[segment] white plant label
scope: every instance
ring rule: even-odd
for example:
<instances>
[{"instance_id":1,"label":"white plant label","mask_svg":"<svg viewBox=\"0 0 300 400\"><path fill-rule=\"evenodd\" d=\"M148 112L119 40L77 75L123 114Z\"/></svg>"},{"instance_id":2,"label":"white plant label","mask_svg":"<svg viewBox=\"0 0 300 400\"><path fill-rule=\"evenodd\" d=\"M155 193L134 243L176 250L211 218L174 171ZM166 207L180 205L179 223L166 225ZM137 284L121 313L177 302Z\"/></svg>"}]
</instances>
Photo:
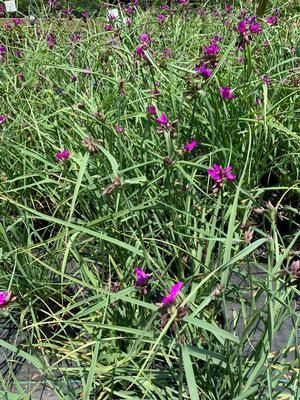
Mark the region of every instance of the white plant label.
<instances>
[{"instance_id":1,"label":"white plant label","mask_svg":"<svg viewBox=\"0 0 300 400\"><path fill-rule=\"evenodd\" d=\"M116 19L120 18L119 17L119 13L118 9L112 9L107 12L107 17L109 21L110 17Z\"/></svg>"},{"instance_id":2,"label":"white plant label","mask_svg":"<svg viewBox=\"0 0 300 400\"><path fill-rule=\"evenodd\" d=\"M8 0L10 1L5 1L6 12L16 12L17 10L17 9L16 5L15 0Z\"/></svg>"}]
</instances>

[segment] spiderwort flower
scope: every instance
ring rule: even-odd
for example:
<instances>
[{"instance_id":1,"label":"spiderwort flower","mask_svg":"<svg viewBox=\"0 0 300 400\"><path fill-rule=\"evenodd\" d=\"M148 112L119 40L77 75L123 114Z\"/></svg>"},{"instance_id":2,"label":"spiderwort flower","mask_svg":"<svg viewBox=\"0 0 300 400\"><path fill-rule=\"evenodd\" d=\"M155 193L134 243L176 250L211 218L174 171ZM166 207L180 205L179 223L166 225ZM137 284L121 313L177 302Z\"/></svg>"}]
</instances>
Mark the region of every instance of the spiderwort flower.
<instances>
[{"instance_id":1,"label":"spiderwort flower","mask_svg":"<svg viewBox=\"0 0 300 400\"><path fill-rule=\"evenodd\" d=\"M223 186L224 182L229 181L233 181L236 179L236 175L232 172L232 167L228 166L224 169L216 164L214 164L212 168L208 169L208 175L217 183L213 186L213 190L216 192L219 188Z\"/></svg>"},{"instance_id":2,"label":"spiderwort flower","mask_svg":"<svg viewBox=\"0 0 300 400\"><path fill-rule=\"evenodd\" d=\"M55 158L60 160L64 159L68 159L70 156L71 155L69 151L68 150L64 150L60 152L55 154Z\"/></svg>"},{"instance_id":3,"label":"spiderwort flower","mask_svg":"<svg viewBox=\"0 0 300 400\"><path fill-rule=\"evenodd\" d=\"M246 33L247 31L247 27L245 22L244 21L240 21L238 25L237 29L239 33Z\"/></svg>"},{"instance_id":4,"label":"spiderwort flower","mask_svg":"<svg viewBox=\"0 0 300 400\"><path fill-rule=\"evenodd\" d=\"M119 125L115 125L115 129L116 133L122 133L123 132L123 128Z\"/></svg>"},{"instance_id":5,"label":"spiderwort flower","mask_svg":"<svg viewBox=\"0 0 300 400\"><path fill-rule=\"evenodd\" d=\"M0 45L0 54L5 54L7 51L6 47L2 45Z\"/></svg>"},{"instance_id":6,"label":"spiderwort flower","mask_svg":"<svg viewBox=\"0 0 300 400\"><path fill-rule=\"evenodd\" d=\"M0 125L4 124L7 118L3 115L0 115Z\"/></svg>"},{"instance_id":7,"label":"spiderwort flower","mask_svg":"<svg viewBox=\"0 0 300 400\"><path fill-rule=\"evenodd\" d=\"M135 269L136 275L135 287L136 286L145 286L150 278L151 278L151 274L148 274L143 271L143 269L137 268Z\"/></svg>"},{"instance_id":8,"label":"spiderwort flower","mask_svg":"<svg viewBox=\"0 0 300 400\"><path fill-rule=\"evenodd\" d=\"M13 21L14 25L19 26L17 25L21 25L21 19L19 18L12 18L12 23Z\"/></svg>"},{"instance_id":9,"label":"spiderwort flower","mask_svg":"<svg viewBox=\"0 0 300 400\"><path fill-rule=\"evenodd\" d=\"M140 35L139 38L139 39L142 44L146 44L150 42L150 36L146 33L144 33Z\"/></svg>"},{"instance_id":10,"label":"spiderwort flower","mask_svg":"<svg viewBox=\"0 0 300 400\"><path fill-rule=\"evenodd\" d=\"M267 75L263 75L261 78L261 79L266 85L270 85L272 82Z\"/></svg>"},{"instance_id":11,"label":"spiderwort flower","mask_svg":"<svg viewBox=\"0 0 300 400\"><path fill-rule=\"evenodd\" d=\"M205 46L203 49L204 53L208 55L215 55L220 51L220 47L216 44L212 42L209 46Z\"/></svg>"},{"instance_id":12,"label":"spiderwort flower","mask_svg":"<svg viewBox=\"0 0 300 400\"><path fill-rule=\"evenodd\" d=\"M268 24L271 25L275 25L277 23L277 19L276 16L270 16L264 21Z\"/></svg>"},{"instance_id":13,"label":"spiderwort flower","mask_svg":"<svg viewBox=\"0 0 300 400\"><path fill-rule=\"evenodd\" d=\"M105 31L113 31L113 26L109 24L105 24L103 27Z\"/></svg>"},{"instance_id":14,"label":"spiderwort flower","mask_svg":"<svg viewBox=\"0 0 300 400\"><path fill-rule=\"evenodd\" d=\"M82 71L85 77L86 76L87 76L91 73L91 69L89 68L84 68Z\"/></svg>"},{"instance_id":15,"label":"spiderwort flower","mask_svg":"<svg viewBox=\"0 0 300 400\"><path fill-rule=\"evenodd\" d=\"M165 113L162 113L161 116L156 118L156 122L164 126L167 126L168 125L168 121L167 117Z\"/></svg>"},{"instance_id":16,"label":"spiderwort flower","mask_svg":"<svg viewBox=\"0 0 300 400\"><path fill-rule=\"evenodd\" d=\"M196 73L199 73L205 77L205 78L209 78L212 74L212 70L209 68L204 67L206 66L202 66L200 67L196 67L195 70Z\"/></svg>"},{"instance_id":17,"label":"spiderwort flower","mask_svg":"<svg viewBox=\"0 0 300 400\"><path fill-rule=\"evenodd\" d=\"M227 87L220 87L220 94L222 98L226 100L230 100L234 98L235 97L232 93L232 91L230 87L226 86Z\"/></svg>"},{"instance_id":18,"label":"spiderwort flower","mask_svg":"<svg viewBox=\"0 0 300 400\"><path fill-rule=\"evenodd\" d=\"M10 292L6 291L1 291L0 294L0 306L2 306L6 304L7 300L10 295Z\"/></svg>"},{"instance_id":19,"label":"spiderwort flower","mask_svg":"<svg viewBox=\"0 0 300 400\"><path fill-rule=\"evenodd\" d=\"M155 105L148 105L147 110L147 112L151 115L157 115L157 110Z\"/></svg>"},{"instance_id":20,"label":"spiderwort flower","mask_svg":"<svg viewBox=\"0 0 300 400\"><path fill-rule=\"evenodd\" d=\"M191 142L186 144L185 146L184 144L184 149L188 151L192 151L196 146L197 148L197 142L196 140L192 140Z\"/></svg>"},{"instance_id":21,"label":"spiderwort flower","mask_svg":"<svg viewBox=\"0 0 300 400\"><path fill-rule=\"evenodd\" d=\"M256 23L250 26L250 32L253 33L258 33L262 31L262 27L261 29L260 24L259 22L257 23Z\"/></svg>"},{"instance_id":22,"label":"spiderwort flower","mask_svg":"<svg viewBox=\"0 0 300 400\"><path fill-rule=\"evenodd\" d=\"M179 281L171 287L169 296L167 296L163 297L162 302L163 305L165 305L169 303L174 303L175 300L183 285L183 282Z\"/></svg>"},{"instance_id":23,"label":"spiderwort flower","mask_svg":"<svg viewBox=\"0 0 300 400\"><path fill-rule=\"evenodd\" d=\"M164 22L165 18L166 18L162 13L158 13L157 16L157 21L160 23Z\"/></svg>"},{"instance_id":24,"label":"spiderwort flower","mask_svg":"<svg viewBox=\"0 0 300 400\"><path fill-rule=\"evenodd\" d=\"M16 300L16 297L12 297L12 293L9 291L1 291L0 294L0 309L3 308L10 303Z\"/></svg>"}]
</instances>

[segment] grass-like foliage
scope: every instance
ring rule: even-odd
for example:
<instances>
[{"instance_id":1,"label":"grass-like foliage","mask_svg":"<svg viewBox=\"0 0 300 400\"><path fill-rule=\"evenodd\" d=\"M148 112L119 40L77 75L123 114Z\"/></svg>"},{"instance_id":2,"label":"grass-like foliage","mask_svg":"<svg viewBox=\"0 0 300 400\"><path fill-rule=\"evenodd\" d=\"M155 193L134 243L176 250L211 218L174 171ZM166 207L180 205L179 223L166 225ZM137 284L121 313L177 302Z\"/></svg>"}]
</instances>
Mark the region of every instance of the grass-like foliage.
<instances>
[{"instance_id":1,"label":"grass-like foliage","mask_svg":"<svg viewBox=\"0 0 300 400\"><path fill-rule=\"evenodd\" d=\"M149 7L133 4L120 6L117 13L107 16L108 6L103 4L98 18L72 19L72 10L61 10L59 15L38 19L34 26L17 18L2 26L0 33L0 136L1 140L0 199L0 237L1 399L29 399L40 380L52 388L58 399L190 399L194 400L299 399L299 346L297 341L299 321L299 182L300 167L299 120L299 10L290 2L266 11L264 18L255 18L255 4L199 6L199 2L171 1ZM19 380L18 371L27 362L37 370L30 386ZM280 346L277 342L286 323L290 325Z\"/></svg>"}]
</instances>

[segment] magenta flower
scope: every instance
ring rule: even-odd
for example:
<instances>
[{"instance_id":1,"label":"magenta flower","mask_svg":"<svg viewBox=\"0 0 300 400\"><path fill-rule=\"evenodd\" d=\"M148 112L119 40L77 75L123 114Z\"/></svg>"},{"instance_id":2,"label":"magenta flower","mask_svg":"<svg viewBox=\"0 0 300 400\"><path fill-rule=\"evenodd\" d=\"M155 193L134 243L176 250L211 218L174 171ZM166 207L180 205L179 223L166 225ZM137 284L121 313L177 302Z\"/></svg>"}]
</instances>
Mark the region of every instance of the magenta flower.
<instances>
[{"instance_id":1,"label":"magenta flower","mask_svg":"<svg viewBox=\"0 0 300 400\"><path fill-rule=\"evenodd\" d=\"M123 128L119 125L115 125L115 129L116 133L122 133L123 132Z\"/></svg>"},{"instance_id":2,"label":"magenta flower","mask_svg":"<svg viewBox=\"0 0 300 400\"><path fill-rule=\"evenodd\" d=\"M147 110L147 112L151 115L155 115L157 114L157 110L155 105L148 105Z\"/></svg>"},{"instance_id":3,"label":"magenta flower","mask_svg":"<svg viewBox=\"0 0 300 400\"><path fill-rule=\"evenodd\" d=\"M157 16L157 21L160 23L162 23L165 19L166 18L162 13L158 13Z\"/></svg>"},{"instance_id":4,"label":"magenta flower","mask_svg":"<svg viewBox=\"0 0 300 400\"><path fill-rule=\"evenodd\" d=\"M225 10L228 14L229 13L232 11L233 6L231 5L225 5Z\"/></svg>"},{"instance_id":5,"label":"magenta flower","mask_svg":"<svg viewBox=\"0 0 300 400\"><path fill-rule=\"evenodd\" d=\"M231 91L230 87L226 86L227 87L220 87L220 93L223 99L228 100L233 99L235 97L232 93L232 89Z\"/></svg>"},{"instance_id":6,"label":"magenta flower","mask_svg":"<svg viewBox=\"0 0 300 400\"><path fill-rule=\"evenodd\" d=\"M0 115L0 125L4 124L7 118L3 115Z\"/></svg>"},{"instance_id":7,"label":"magenta flower","mask_svg":"<svg viewBox=\"0 0 300 400\"><path fill-rule=\"evenodd\" d=\"M208 55L215 55L220 51L220 47L216 44L215 43L211 43L209 46L205 46L203 49L204 53Z\"/></svg>"},{"instance_id":8,"label":"magenta flower","mask_svg":"<svg viewBox=\"0 0 300 400\"><path fill-rule=\"evenodd\" d=\"M261 78L263 82L267 85L270 85L272 82L267 75L263 75Z\"/></svg>"},{"instance_id":9,"label":"magenta flower","mask_svg":"<svg viewBox=\"0 0 300 400\"><path fill-rule=\"evenodd\" d=\"M55 158L60 160L64 159L68 159L70 156L71 155L69 151L65 150L64 150L60 152L55 154Z\"/></svg>"},{"instance_id":10,"label":"magenta flower","mask_svg":"<svg viewBox=\"0 0 300 400\"><path fill-rule=\"evenodd\" d=\"M13 28L13 26L9 23L8 22L5 24L5 28L8 30L12 30Z\"/></svg>"},{"instance_id":11,"label":"magenta flower","mask_svg":"<svg viewBox=\"0 0 300 400\"><path fill-rule=\"evenodd\" d=\"M200 66L202 67L197 67L195 68L195 72L202 74L203 76L207 78L211 76L212 74L212 70L209 68L204 67L206 66Z\"/></svg>"},{"instance_id":12,"label":"magenta flower","mask_svg":"<svg viewBox=\"0 0 300 400\"><path fill-rule=\"evenodd\" d=\"M136 48L135 52L137 56L139 56L145 60L147 60L147 58L144 52L144 50L143 46L139 46L141 47Z\"/></svg>"},{"instance_id":13,"label":"magenta flower","mask_svg":"<svg viewBox=\"0 0 300 400\"><path fill-rule=\"evenodd\" d=\"M277 19L276 16L269 16L266 20L265 22L270 25L275 25L277 23Z\"/></svg>"},{"instance_id":14,"label":"magenta flower","mask_svg":"<svg viewBox=\"0 0 300 400\"><path fill-rule=\"evenodd\" d=\"M1 45L0 46L0 54L5 54L7 50L5 46Z\"/></svg>"},{"instance_id":15,"label":"magenta flower","mask_svg":"<svg viewBox=\"0 0 300 400\"><path fill-rule=\"evenodd\" d=\"M21 19L19 18L12 18L12 21L16 26L21 25Z\"/></svg>"},{"instance_id":16,"label":"magenta flower","mask_svg":"<svg viewBox=\"0 0 300 400\"><path fill-rule=\"evenodd\" d=\"M169 6L166 4L165 4L161 7L162 9L162 11L168 11L169 10Z\"/></svg>"},{"instance_id":17,"label":"magenta flower","mask_svg":"<svg viewBox=\"0 0 300 400\"><path fill-rule=\"evenodd\" d=\"M228 166L224 169L216 164L214 164L212 168L207 171L209 176L216 182L215 188L217 189L221 187L225 181L233 181L236 179L236 175L232 172L232 167Z\"/></svg>"},{"instance_id":18,"label":"magenta flower","mask_svg":"<svg viewBox=\"0 0 300 400\"><path fill-rule=\"evenodd\" d=\"M247 31L247 27L245 22L244 21L240 21L237 28L238 32L242 33L246 33Z\"/></svg>"},{"instance_id":19,"label":"magenta flower","mask_svg":"<svg viewBox=\"0 0 300 400\"><path fill-rule=\"evenodd\" d=\"M191 142L186 144L184 147L184 149L188 151L192 151L196 146L197 148L197 142L196 140L192 140Z\"/></svg>"},{"instance_id":20,"label":"magenta flower","mask_svg":"<svg viewBox=\"0 0 300 400\"><path fill-rule=\"evenodd\" d=\"M262 27L261 29L260 24L259 22L250 26L250 32L253 33L258 33L262 31Z\"/></svg>"},{"instance_id":21,"label":"magenta flower","mask_svg":"<svg viewBox=\"0 0 300 400\"><path fill-rule=\"evenodd\" d=\"M65 15L71 15L72 14L74 10L71 8L66 8L68 9L64 9L63 12Z\"/></svg>"},{"instance_id":22,"label":"magenta flower","mask_svg":"<svg viewBox=\"0 0 300 400\"><path fill-rule=\"evenodd\" d=\"M85 11L80 14L82 18L88 18L89 16L89 12L87 11Z\"/></svg>"},{"instance_id":23,"label":"magenta flower","mask_svg":"<svg viewBox=\"0 0 300 400\"><path fill-rule=\"evenodd\" d=\"M70 40L73 42L80 42L82 39L82 35L79 34L75 32L73 32L70 36Z\"/></svg>"},{"instance_id":24,"label":"magenta flower","mask_svg":"<svg viewBox=\"0 0 300 400\"><path fill-rule=\"evenodd\" d=\"M160 117L156 118L156 122L162 125L168 125L168 121L167 117L165 113L162 113Z\"/></svg>"},{"instance_id":25,"label":"magenta flower","mask_svg":"<svg viewBox=\"0 0 300 400\"><path fill-rule=\"evenodd\" d=\"M3 308L10 303L14 302L16 299L16 297L12 297L12 293L9 291L1 291L0 294L0 309Z\"/></svg>"},{"instance_id":26,"label":"magenta flower","mask_svg":"<svg viewBox=\"0 0 300 400\"><path fill-rule=\"evenodd\" d=\"M109 24L105 24L103 27L105 31L113 31L113 26Z\"/></svg>"},{"instance_id":27,"label":"magenta flower","mask_svg":"<svg viewBox=\"0 0 300 400\"><path fill-rule=\"evenodd\" d=\"M91 69L89 68L84 68L82 71L85 77L86 76L87 76L91 73Z\"/></svg>"},{"instance_id":28,"label":"magenta flower","mask_svg":"<svg viewBox=\"0 0 300 400\"><path fill-rule=\"evenodd\" d=\"M184 283L179 281L171 287L170 291L170 295L168 296L163 297L162 301L163 305L170 303L174 303L175 299L180 291Z\"/></svg>"},{"instance_id":29,"label":"magenta flower","mask_svg":"<svg viewBox=\"0 0 300 400\"><path fill-rule=\"evenodd\" d=\"M136 275L135 287L136 286L144 286L151 277L151 274L149 274L145 273L142 269L138 268L135 269Z\"/></svg>"},{"instance_id":30,"label":"magenta flower","mask_svg":"<svg viewBox=\"0 0 300 400\"><path fill-rule=\"evenodd\" d=\"M150 36L146 33L144 33L140 35L139 38L140 42L144 44L149 43L150 41Z\"/></svg>"},{"instance_id":31,"label":"magenta flower","mask_svg":"<svg viewBox=\"0 0 300 400\"><path fill-rule=\"evenodd\" d=\"M8 291L3 291L1 292L0 293L0 307L6 304L6 303L8 299L11 295L12 294Z\"/></svg>"}]
</instances>

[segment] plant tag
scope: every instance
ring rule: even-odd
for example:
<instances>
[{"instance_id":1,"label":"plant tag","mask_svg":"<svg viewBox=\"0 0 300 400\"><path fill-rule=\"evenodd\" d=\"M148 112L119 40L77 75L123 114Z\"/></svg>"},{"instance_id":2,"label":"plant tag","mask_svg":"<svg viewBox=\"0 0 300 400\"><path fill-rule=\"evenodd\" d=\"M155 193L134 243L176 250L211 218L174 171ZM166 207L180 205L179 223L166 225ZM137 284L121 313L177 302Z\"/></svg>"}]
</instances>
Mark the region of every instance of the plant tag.
<instances>
[{"instance_id":1,"label":"plant tag","mask_svg":"<svg viewBox=\"0 0 300 400\"><path fill-rule=\"evenodd\" d=\"M107 12L107 16L108 20L113 19L118 19L119 17L119 13L118 9L112 9Z\"/></svg>"},{"instance_id":2,"label":"plant tag","mask_svg":"<svg viewBox=\"0 0 300 400\"><path fill-rule=\"evenodd\" d=\"M17 9L16 5L15 0L9 0L4 2L5 4L6 12L16 12L17 10Z\"/></svg>"}]
</instances>

